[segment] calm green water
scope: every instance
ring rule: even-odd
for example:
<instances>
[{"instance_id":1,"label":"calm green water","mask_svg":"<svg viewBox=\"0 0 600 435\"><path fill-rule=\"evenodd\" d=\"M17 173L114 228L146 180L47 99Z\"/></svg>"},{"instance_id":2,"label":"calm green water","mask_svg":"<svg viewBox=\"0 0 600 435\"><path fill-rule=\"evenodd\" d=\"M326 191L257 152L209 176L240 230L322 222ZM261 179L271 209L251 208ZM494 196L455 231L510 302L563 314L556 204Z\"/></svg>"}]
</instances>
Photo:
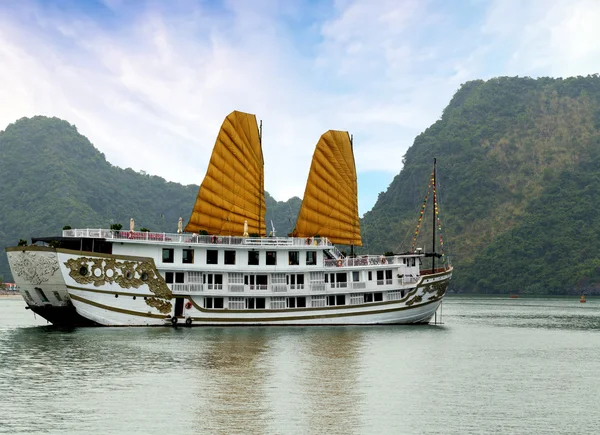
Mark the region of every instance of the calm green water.
<instances>
[{"instance_id":1,"label":"calm green water","mask_svg":"<svg viewBox=\"0 0 600 435\"><path fill-rule=\"evenodd\" d=\"M0 433L89 434L381 434L595 434L600 430L600 301L593 299L582 305L576 299L525 299L454 297L443 303L444 326L399 327L247 328L83 328L70 331L51 329L25 309L21 300L0 299Z\"/></svg>"}]
</instances>

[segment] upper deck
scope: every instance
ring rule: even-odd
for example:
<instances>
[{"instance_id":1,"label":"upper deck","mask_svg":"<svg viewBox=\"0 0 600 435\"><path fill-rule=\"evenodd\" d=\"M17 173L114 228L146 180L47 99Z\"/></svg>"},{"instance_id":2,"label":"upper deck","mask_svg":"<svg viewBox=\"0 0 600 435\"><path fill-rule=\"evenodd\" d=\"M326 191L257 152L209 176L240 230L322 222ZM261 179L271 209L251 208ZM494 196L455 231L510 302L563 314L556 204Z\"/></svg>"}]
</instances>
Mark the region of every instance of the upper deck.
<instances>
[{"instance_id":1,"label":"upper deck","mask_svg":"<svg viewBox=\"0 0 600 435\"><path fill-rule=\"evenodd\" d=\"M201 235L185 233L164 233L99 229L71 229L69 230L63 230L62 237L106 239L107 240L115 240L121 242L140 243L152 243L177 244L188 245L192 244L199 245L212 245L216 244L227 245L232 245L242 247L249 246L253 247L262 246L276 247L277 246L287 246L306 247L317 246L325 248L334 248L334 245L326 238L264 237L248 237L213 235Z\"/></svg>"}]
</instances>

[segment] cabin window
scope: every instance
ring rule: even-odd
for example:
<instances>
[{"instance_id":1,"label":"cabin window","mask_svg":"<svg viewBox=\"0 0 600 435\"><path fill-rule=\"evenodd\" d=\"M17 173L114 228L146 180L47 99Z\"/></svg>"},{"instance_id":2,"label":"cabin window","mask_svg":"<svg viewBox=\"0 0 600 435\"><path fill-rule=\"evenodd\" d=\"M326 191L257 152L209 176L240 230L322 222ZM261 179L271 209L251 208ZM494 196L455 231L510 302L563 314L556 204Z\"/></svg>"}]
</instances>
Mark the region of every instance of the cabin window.
<instances>
[{"instance_id":1,"label":"cabin window","mask_svg":"<svg viewBox=\"0 0 600 435\"><path fill-rule=\"evenodd\" d=\"M347 286L347 273L343 272L345 273L336 273L336 277L337 287L340 288L346 288Z\"/></svg>"},{"instance_id":2,"label":"cabin window","mask_svg":"<svg viewBox=\"0 0 600 435\"><path fill-rule=\"evenodd\" d=\"M290 251L289 254L289 265L299 265L299 251Z\"/></svg>"},{"instance_id":3,"label":"cabin window","mask_svg":"<svg viewBox=\"0 0 600 435\"><path fill-rule=\"evenodd\" d=\"M383 293L381 292L377 292L373 295L374 297L374 301L377 302L383 301Z\"/></svg>"},{"instance_id":4,"label":"cabin window","mask_svg":"<svg viewBox=\"0 0 600 435\"><path fill-rule=\"evenodd\" d=\"M364 302L365 302L363 294L351 294L350 297L350 304L352 305L356 305L361 304Z\"/></svg>"},{"instance_id":5,"label":"cabin window","mask_svg":"<svg viewBox=\"0 0 600 435\"><path fill-rule=\"evenodd\" d=\"M311 299L311 306L314 307L325 307L327 302L326 300L326 296L312 296Z\"/></svg>"},{"instance_id":6,"label":"cabin window","mask_svg":"<svg viewBox=\"0 0 600 435\"><path fill-rule=\"evenodd\" d=\"M379 270L375 273L377 273L377 285L383 285L384 283L384 271L380 270Z\"/></svg>"},{"instance_id":7,"label":"cabin window","mask_svg":"<svg viewBox=\"0 0 600 435\"><path fill-rule=\"evenodd\" d=\"M183 249L182 256L182 263L189 264L193 264L194 262L194 250L192 249Z\"/></svg>"},{"instance_id":8,"label":"cabin window","mask_svg":"<svg viewBox=\"0 0 600 435\"><path fill-rule=\"evenodd\" d=\"M182 272L176 272L175 275L175 283L184 283L184 273Z\"/></svg>"},{"instance_id":9,"label":"cabin window","mask_svg":"<svg viewBox=\"0 0 600 435\"><path fill-rule=\"evenodd\" d=\"M249 309L265 309L266 304L266 300L263 296L263 298L247 298L246 301L246 308Z\"/></svg>"},{"instance_id":10,"label":"cabin window","mask_svg":"<svg viewBox=\"0 0 600 435\"><path fill-rule=\"evenodd\" d=\"M62 299L60 295L57 291L53 291L53 293L56 299L60 302L62 302Z\"/></svg>"},{"instance_id":11,"label":"cabin window","mask_svg":"<svg viewBox=\"0 0 600 435\"><path fill-rule=\"evenodd\" d=\"M170 284L174 282L174 276L173 272L166 272L165 275L165 282L168 284Z\"/></svg>"},{"instance_id":12,"label":"cabin window","mask_svg":"<svg viewBox=\"0 0 600 435\"><path fill-rule=\"evenodd\" d=\"M298 308L302 308L306 307L306 297L297 297L296 300L296 305Z\"/></svg>"},{"instance_id":13,"label":"cabin window","mask_svg":"<svg viewBox=\"0 0 600 435\"><path fill-rule=\"evenodd\" d=\"M33 299L30 293L28 292L30 291L25 290L25 293L28 299L32 301L33 301Z\"/></svg>"},{"instance_id":14,"label":"cabin window","mask_svg":"<svg viewBox=\"0 0 600 435\"><path fill-rule=\"evenodd\" d=\"M316 265L316 261L317 255L316 251L307 251L306 254L306 265Z\"/></svg>"},{"instance_id":15,"label":"cabin window","mask_svg":"<svg viewBox=\"0 0 600 435\"><path fill-rule=\"evenodd\" d=\"M256 287L254 288L257 290L267 290L268 288L268 275L256 275L255 278Z\"/></svg>"},{"instance_id":16,"label":"cabin window","mask_svg":"<svg viewBox=\"0 0 600 435\"><path fill-rule=\"evenodd\" d=\"M245 309L245 298L241 297L229 297L228 300L228 308L231 310L241 310Z\"/></svg>"},{"instance_id":17,"label":"cabin window","mask_svg":"<svg viewBox=\"0 0 600 435\"><path fill-rule=\"evenodd\" d=\"M299 289L298 290L304 289L304 274L290 274L289 277L290 285L290 289L293 290Z\"/></svg>"},{"instance_id":18,"label":"cabin window","mask_svg":"<svg viewBox=\"0 0 600 435\"><path fill-rule=\"evenodd\" d=\"M392 301L396 300L400 300L403 296L404 298L404 291L398 290L392 290L394 291L389 291L387 295L387 300Z\"/></svg>"},{"instance_id":19,"label":"cabin window","mask_svg":"<svg viewBox=\"0 0 600 435\"><path fill-rule=\"evenodd\" d=\"M224 263L227 265L235 265L236 263L236 251L230 250L226 250L224 253Z\"/></svg>"},{"instance_id":20,"label":"cabin window","mask_svg":"<svg viewBox=\"0 0 600 435\"><path fill-rule=\"evenodd\" d=\"M392 274L392 270L385 270L385 281L386 285L391 285L393 282Z\"/></svg>"},{"instance_id":21,"label":"cabin window","mask_svg":"<svg viewBox=\"0 0 600 435\"><path fill-rule=\"evenodd\" d=\"M221 290L223 287L223 275L221 274L206 274L204 279L208 290Z\"/></svg>"},{"instance_id":22,"label":"cabin window","mask_svg":"<svg viewBox=\"0 0 600 435\"><path fill-rule=\"evenodd\" d=\"M285 309L286 307L286 298L284 297L271 297L270 300L270 309Z\"/></svg>"},{"instance_id":23,"label":"cabin window","mask_svg":"<svg viewBox=\"0 0 600 435\"><path fill-rule=\"evenodd\" d=\"M353 271L352 274L352 281L354 282L358 282L360 277L360 272L356 271Z\"/></svg>"},{"instance_id":24,"label":"cabin window","mask_svg":"<svg viewBox=\"0 0 600 435\"><path fill-rule=\"evenodd\" d=\"M345 295L331 295L329 296L328 297L328 305L331 306L341 305L345 305Z\"/></svg>"},{"instance_id":25,"label":"cabin window","mask_svg":"<svg viewBox=\"0 0 600 435\"><path fill-rule=\"evenodd\" d=\"M266 265L276 265L277 263L277 252L275 251L267 251L266 254Z\"/></svg>"},{"instance_id":26,"label":"cabin window","mask_svg":"<svg viewBox=\"0 0 600 435\"><path fill-rule=\"evenodd\" d=\"M218 264L218 250L207 250L206 253L206 264Z\"/></svg>"},{"instance_id":27,"label":"cabin window","mask_svg":"<svg viewBox=\"0 0 600 435\"><path fill-rule=\"evenodd\" d=\"M416 265L416 259L414 256L412 259L412 266L415 267Z\"/></svg>"},{"instance_id":28,"label":"cabin window","mask_svg":"<svg viewBox=\"0 0 600 435\"><path fill-rule=\"evenodd\" d=\"M163 263L173 263L174 261L174 249L172 248L163 248L162 251L162 259Z\"/></svg>"},{"instance_id":29,"label":"cabin window","mask_svg":"<svg viewBox=\"0 0 600 435\"><path fill-rule=\"evenodd\" d=\"M372 271L368 271L368 280L371 281L372 279Z\"/></svg>"},{"instance_id":30,"label":"cabin window","mask_svg":"<svg viewBox=\"0 0 600 435\"><path fill-rule=\"evenodd\" d=\"M373 302L373 294L371 293L365 293L364 296L364 302L367 303Z\"/></svg>"},{"instance_id":31,"label":"cabin window","mask_svg":"<svg viewBox=\"0 0 600 435\"><path fill-rule=\"evenodd\" d=\"M224 298L222 297L206 297L205 300L205 308L210 309L223 309L224 305Z\"/></svg>"},{"instance_id":32,"label":"cabin window","mask_svg":"<svg viewBox=\"0 0 600 435\"><path fill-rule=\"evenodd\" d=\"M259 251L255 251L253 250L248 252L248 265L259 265Z\"/></svg>"}]
</instances>

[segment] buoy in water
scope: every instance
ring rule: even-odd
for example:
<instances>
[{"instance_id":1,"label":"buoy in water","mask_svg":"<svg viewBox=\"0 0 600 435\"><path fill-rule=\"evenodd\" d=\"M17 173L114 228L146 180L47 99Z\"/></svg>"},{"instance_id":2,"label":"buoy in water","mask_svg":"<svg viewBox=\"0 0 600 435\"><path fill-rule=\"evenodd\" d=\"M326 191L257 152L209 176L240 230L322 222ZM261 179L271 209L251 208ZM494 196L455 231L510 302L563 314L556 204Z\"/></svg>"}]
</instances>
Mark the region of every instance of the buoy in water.
<instances>
[{"instance_id":1,"label":"buoy in water","mask_svg":"<svg viewBox=\"0 0 600 435\"><path fill-rule=\"evenodd\" d=\"M581 295L580 299L580 303L586 303L586 300L585 295Z\"/></svg>"}]
</instances>

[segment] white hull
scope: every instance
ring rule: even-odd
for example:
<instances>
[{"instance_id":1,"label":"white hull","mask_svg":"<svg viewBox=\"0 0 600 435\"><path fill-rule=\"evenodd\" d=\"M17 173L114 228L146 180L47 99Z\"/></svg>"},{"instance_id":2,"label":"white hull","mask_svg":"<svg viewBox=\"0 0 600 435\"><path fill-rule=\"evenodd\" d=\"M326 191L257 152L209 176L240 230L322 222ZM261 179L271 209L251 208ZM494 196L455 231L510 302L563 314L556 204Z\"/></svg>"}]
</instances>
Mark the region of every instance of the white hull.
<instances>
[{"instance_id":1,"label":"white hull","mask_svg":"<svg viewBox=\"0 0 600 435\"><path fill-rule=\"evenodd\" d=\"M33 246L21 248L7 248L8 258L17 284L29 307L53 323L65 325L142 326L189 325L193 326L214 325L355 325L428 323L432 319L444 296L452 272L451 268L412 278L409 283L399 279L376 279L364 282L327 282L310 286L269 285L264 288L225 284L213 287L202 284L167 284L164 279L165 273L156 267L155 258L116 254L105 254ZM394 274L415 269L403 269L409 262L400 257L369 264L347 261L342 265L327 266L319 253L323 265L293 269L294 273L302 272L309 275L314 269L325 275L350 276L360 270L360 276L377 276L378 271L393 269ZM264 305L242 309L234 301L261 299ZM151 246L138 246L131 244L130 252L150 252ZM301 305L285 306L278 305L290 299L303 301ZM208 300L219 299L221 305L213 307L206 304Z\"/></svg>"}]
</instances>

